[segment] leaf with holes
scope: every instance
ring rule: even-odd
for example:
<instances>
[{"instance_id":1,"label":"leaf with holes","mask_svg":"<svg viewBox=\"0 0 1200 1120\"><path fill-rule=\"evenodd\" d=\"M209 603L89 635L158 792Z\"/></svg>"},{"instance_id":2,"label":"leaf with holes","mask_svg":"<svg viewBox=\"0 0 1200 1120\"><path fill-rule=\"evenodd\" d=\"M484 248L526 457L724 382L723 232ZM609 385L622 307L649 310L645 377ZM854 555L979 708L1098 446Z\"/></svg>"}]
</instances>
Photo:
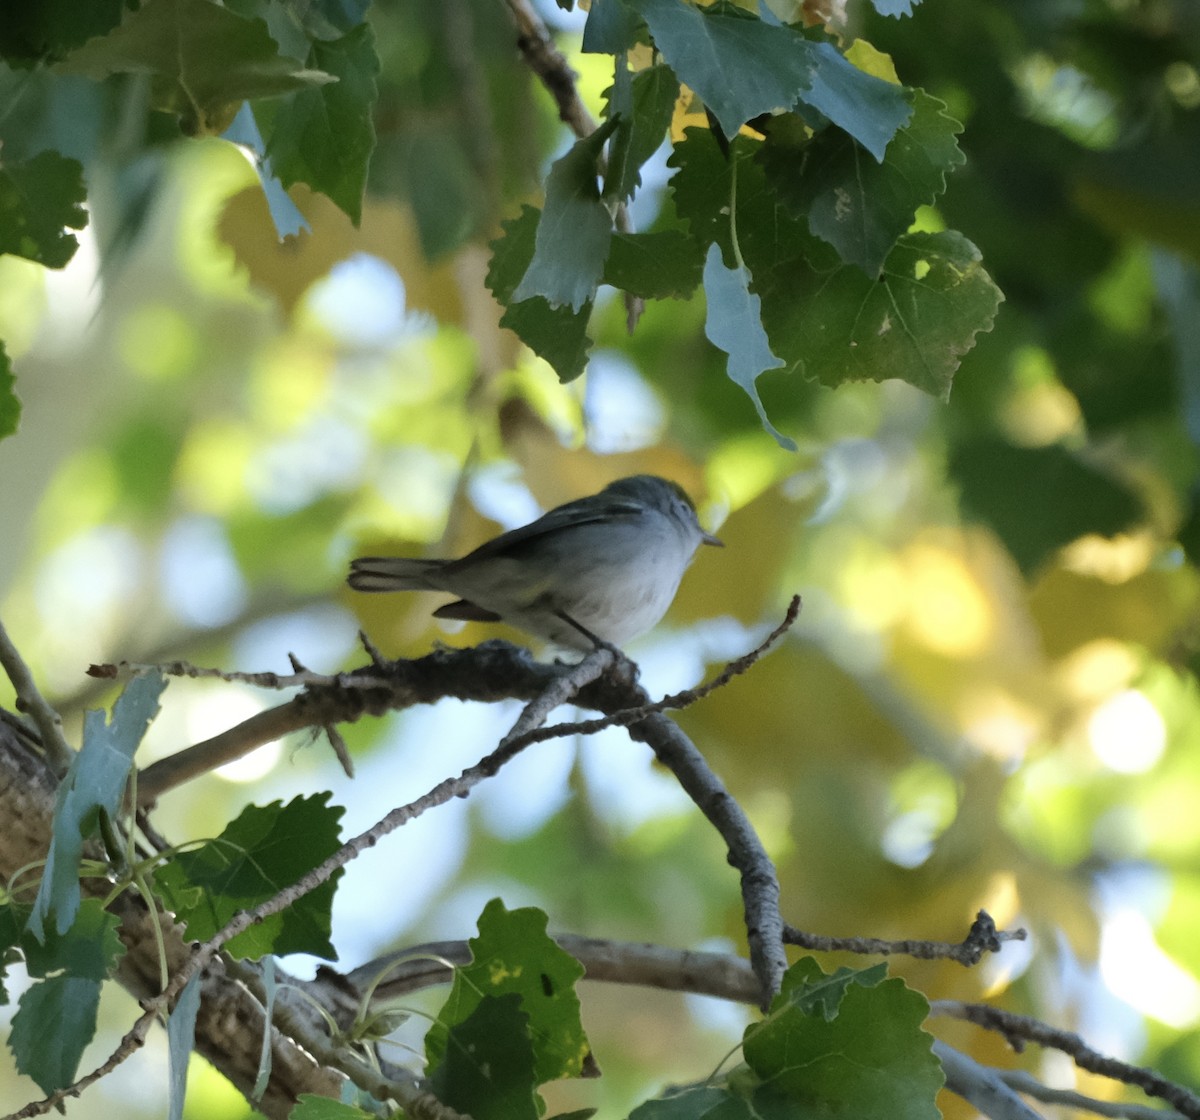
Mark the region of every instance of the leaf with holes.
<instances>
[{"instance_id":1,"label":"leaf with holes","mask_svg":"<svg viewBox=\"0 0 1200 1120\"><path fill-rule=\"evenodd\" d=\"M944 112L944 103L917 89L910 93L914 114L889 145L881 163L874 160L855 139L838 130L827 130L794 144L772 131L759 155L771 184L794 216L806 221L811 232L836 248L841 257L875 277L896 240L909 228L919 205L932 203L945 189L946 174L966 161L954 139L963 127Z\"/></svg>"}]
</instances>

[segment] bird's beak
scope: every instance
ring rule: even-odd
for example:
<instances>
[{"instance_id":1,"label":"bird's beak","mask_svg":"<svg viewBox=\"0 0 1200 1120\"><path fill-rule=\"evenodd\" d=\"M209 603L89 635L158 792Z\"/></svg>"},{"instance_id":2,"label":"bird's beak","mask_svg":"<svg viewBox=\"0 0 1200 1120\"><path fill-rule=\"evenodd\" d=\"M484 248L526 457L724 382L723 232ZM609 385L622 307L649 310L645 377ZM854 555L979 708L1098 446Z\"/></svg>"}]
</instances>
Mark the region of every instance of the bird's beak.
<instances>
[{"instance_id":1,"label":"bird's beak","mask_svg":"<svg viewBox=\"0 0 1200 1120\"><path fill-rule=\"evenodd\" d=\"M724 547L724 542L714 535L710 533L702 531L702 543L713 546Z\"/></svg>"}]
</instances>

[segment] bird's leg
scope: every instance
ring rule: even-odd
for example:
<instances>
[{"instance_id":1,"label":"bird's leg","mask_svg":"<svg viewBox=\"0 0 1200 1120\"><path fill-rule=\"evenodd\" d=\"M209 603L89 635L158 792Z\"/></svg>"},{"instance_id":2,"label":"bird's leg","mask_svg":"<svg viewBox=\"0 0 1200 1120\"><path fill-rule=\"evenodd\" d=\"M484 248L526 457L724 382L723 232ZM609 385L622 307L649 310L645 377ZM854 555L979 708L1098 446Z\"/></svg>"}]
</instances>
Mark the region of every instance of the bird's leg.
<instances>
[{"instance_id":1,"label":"bird's leg","mask_svg":"<svg viewBox=\"0 0 1200 1120\"><path fill-rule=\"evenodd\" d=\"M595 634L564 611L555 608L554 615L570 626L590 641L596 649L605 649L613 655L615 666L622 667L623 671L630 676L631 683L635 683L640 675L640 669L618 647Z\"/></svg>"}]
</instances>

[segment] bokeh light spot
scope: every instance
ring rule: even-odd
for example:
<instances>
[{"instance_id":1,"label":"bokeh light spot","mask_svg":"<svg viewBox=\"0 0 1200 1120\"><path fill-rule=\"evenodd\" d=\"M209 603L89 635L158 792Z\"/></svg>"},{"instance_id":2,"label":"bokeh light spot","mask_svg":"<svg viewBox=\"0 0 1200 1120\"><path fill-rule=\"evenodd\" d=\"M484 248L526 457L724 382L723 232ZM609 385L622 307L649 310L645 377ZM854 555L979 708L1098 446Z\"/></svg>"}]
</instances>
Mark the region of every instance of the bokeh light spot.
<instances>
[{"instance_id":1,"label":"bokeh light spot","mask_svg":"<svg viewBox=\"0 0 1200 1120\"><path fill-rule=\"evenodd\" d=\"M931 544L918 544L909 550L906 557L910 604L906 624L913 637L932 651L948 656L971 656L981 653L992 637L994 629L993 607L961 558L949 550Z\"/></svg>"},{"instance_id":2,"label":"bokeh light spot","mask_svg":"<svg viewBox=\"0 0 1200 1120\"><path fill-rule=\"evenodd\" d=\"M1094 753L1108 767L1120 773L1142 773L1153 767L1165 750L1167 735L1166 725L1159 711L1143 693L1134 688L1115 694L1094 710L1087 723L1087 739Z\"/></svg>"}]
</instances>

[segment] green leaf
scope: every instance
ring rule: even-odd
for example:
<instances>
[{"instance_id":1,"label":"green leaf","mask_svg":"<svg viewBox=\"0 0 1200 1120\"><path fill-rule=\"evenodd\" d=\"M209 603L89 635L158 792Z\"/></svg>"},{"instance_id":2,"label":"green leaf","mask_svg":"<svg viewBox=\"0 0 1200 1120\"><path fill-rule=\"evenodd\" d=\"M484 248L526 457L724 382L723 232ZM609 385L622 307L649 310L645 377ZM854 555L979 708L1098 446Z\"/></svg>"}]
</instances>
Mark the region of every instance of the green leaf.
<instances>
[{"instance_id":1,"label":"green leaf","mask_svg":"<svg viewBox=\"0 0 1200 1120\"><path fill-rule=\"evenodd\" d=\"M695 242L680 231L669 230L649 233L614 234L602 281L644 299L685 298L690 295L701 281L702 260Z\"/></svg>"},{"instance_id":2,"label":"green leaf","mask_svg":"<svg viewBox=\"0 0 1200 1120\"><path fill-rule=\"evenodd\" d=\"M656 46L680 80L696 92L718 120L726 136L733 137L744 123L761 114L793 107L811 83L813 60L809 44L799 33L781 25L771 25L734 6L721 2L702 8L675 0L628 0L648 24Z\"/></svg>"},{"instance_id":3,"label":"green leaf","mask_svg":"<svg viewBox=\"0 0 1200 1120\"><path fill-rule=\"evenodd\" d=\"M792 145L770 134L759 155L771 184L794 216L807 221L810 231L836 248L843 260L861 266L870 276L876 276L893 244L910 227L918 206L930 203L944 191L947 172L966 161L954 139L963 127L944 112L944 104L920 90L910 91L914 111L911 119L888 146L881 164L869 158L859 143L840 131L824 129L807 142Z\"/></svg>"},{"instance_id":4,"label":"green leaf","mask_svg":"<svg viewBox=\"0 0 1200 1120\"><path fill-rule=\"evenodd\" d=\"M0 252L20 256L52 268L62 268L78 249L78 240L67 229L81 230L88 222L83 205L86 195L82 164L48 149L22 162L6 162L0 166ZM2 425L4 414L3 401L0 397L0 434L4 434Z\"/></svg>"},{"instance_id":5,"label":"green leaf","mask_svg":"<svg viewBox=\"0 0 1200 1120\"><path fill-rule=\"evenodd\" d=\"M676 1090L661 1098L644 1102L630 1113L629 1120L699 1120L713 1111L717 1106L730 1103L735 1099L728 1088L713 1086L700 1086Z\"/></svg>"},{"instance_id":6,"label":"green leaf","mask_svg":"<svg viewBox=\"0 0 1200 1120\"><path fill-rule=\"evenodd\" d=\"M948 472L959 483L962 509L971 517L988 524L999 535L1024 573L1031 575L1058 549L1089 532L1110 537L1135 526L1144 516L1142 504L1134 491L1121 481L1058 444L1037 448L1017 447L999 439L976 437L952 450Z\"/></svg>"},{"instance_id":7,"label":"green leaf","mask_svg":"<svg viewBox=\"0 0 1200 1120\"><path fill-rule=\"evenodd\" d=\"M10 951L18 946L27 918L27 911L23 908L17 908L12 902L0 903L0 1006L8 1005L10 996L4 983L7 977L7 966L10 962Z\"/></svg>"},{"instance_id":8,"label":"green leaf","mask_svg":"<svg viewBox=\"0 0 1200 1120\"><path fill-rule=\"evenodd\" d=\"M122 0L93 0L83 5L74 0L38 0L38 3L15 3L5 5L4 18L0 22L0 56L9 62L53 61L95 36L105 34L120 22L123 9Z\"/></svg>"},{"instance_id":9,"label":"green leaf","mask_svg":"<svg viewBox=\"0 0 1200 1120\"><path fill-rule=\"evenodd\" d=\"M192 976L183 989L168 1018L167 1027L169 1054L169 1120L182 1120L185 1102L188 1066L195 1040L195 1025L200 1003L201 988L199 974Z\"/></svg>"},{"instance_id":10,"label":"green leaf","mask_svg":"<svg viewBox=\"0 0 1200 1120\"><path fill-rule=\"evenodd\" d=\"M371 1114L351 1105L326 1097L313 1094L301 1094L298 1098L298 1102L288 1115L289 1120L374 1120Z\"/></svg>"},{"instance_id":11,"label":"green leaf","mask_svg":"<svg viewBox=\"0 0 1200 1120\"><path fill-rule=\"evenodd\" d=\"M705 248L714 242L720 245L726 256L732 257L729 204L733 194L733 166L739 164L739 217L745 205L746 176L742 174L747 157L743 138L735 138L727 160L709 129L687 128L683 140L674 144L667 166L677 169L669 184L676 212L685 222L693 239ZM750 173L755 173L754 165L749 165Z\"/></svg>"},{"instance_id":12,"label":"green leaf","mask_svg":"<svg viewBox=\"0 0 1200 1120\"><path fill-rule=\"evenodd\" d=\"M20 401L15 392L15 378L12 372L11 362L7 354L4 344L0 340L0 440L15 433L18 427L21 410Z\"/></svg>"},{"instance_id":13,"label":"green leaf","mask_svg":"<svg viewBox=\"0 0 1200 1120\"><path fill-rule=\"evenodd\" d=\"M20 997L18 1010L13 1019L8 1043L20 1072L32 1078L47 1095L72 1083L84 1050L94 1035L100 990L100 980L60 975L35 984Z\"/></svg>"},{"instance_id":14,"label":"green leaf","mask_svg":"<svg viewBox=\"0 0 1200 1120\"><path fill-rule=\"evenodd\" d=\"M111 976L126 950L118 935L119 919L104 909L100 899L91 898L83 900L70 928L62 934L52 927L45 930L44 944L32 935L25 935L20 942L29 976L44 978L54 973L65 972L72 976L100 981Z\"/></svg>"},{"instance_id":15,"label":"green leaf","mask_svg":"<svg viewBox=\"0 0 1200 1120\"><path fill-rule=\"evenodd\" d=\"M879 161L883 160L886 148L896 133L910 118L912 111L902 87L861 70L846 58L830 42L810 43L804 40L812 56L812 82L802 99L805 104L814 107L856 140Z\"/></svg>"},{"instance_id":16,"label":"green leaf","mask_svg":"<svg viewBox=\"0 0 1200 1120\"><path fill-rule=\"evenodd\" d=\"M734 137L743 124L763 114L792 108L801 103L811 106L860 142L877 159L881 159L890 139L911 114L902 88L862 71L826 42L813 43L791 27L766 22L725 0L701 8L674 0L629 0L648 22L656 46L681 80L697 93L719 122L726 136Z\"/></svg>"},{"instance_id":17,"label":"green leaf","mask_svg":"<svg viewBox=\"0 0 1200 1120\"><path fill-rule=\"evenodd\" d=\"M932 1051L932 1037L920 1028L929 1011L928 1001L897 978L882 980L878 967L844 976L829 986L818 966L809 959L793 966L766 1019L746 1029L742 1049L747 1064L769 1090L769 1098L789 1101L804 1107L806 1116L853 1116L857 1120L939 1120L935 1098L944 1081L941 1066ZM822 987L822 998L807 1013L800 997Z\"/></svg>"},{"instance_id":18,"label":"green leaf","mask_svg":"<svg viewBox=\"0 0 1200 1120\"><path fill-rule=\"evenodd\" d=\"M541 1114L536 1087L530 1018L524 1010L522 997L514 992L506 995L490 995L476 1000L472 1012L445 1031L442 1052L435 1063L431 1058L428 1078L431 1091L445 1105L476 1120L538 1120Z\"/></svg>"},{"instance_id":19,"label":"green leaf","mask_svg":"<svg viewBox=\"0 0 1200 1120\"><path fill-rule=\"evenodd\" d=\"M303 215L287 193L283 185L274 173L271 162L266 155L265 145L249 102L244 102L222 137L250 151L254 157L254 164L277 236L281 241L311 228Z\"/></svg>"},{"instance_id":20,"label":"green leaf","mask_svg":"<svg viewBox=\"0 0 1200 1120\"><path fill-rule=\"evenodd\" d=\"M243 100L276 96L335 80L329 74L307 69L297 60L281 55L263 19L245 19L211 0L150 0L126 17L122 25L103 37L92 39L57 66L60 72L81 75L99 81L118 72L149 76L152 107L181 115L188 133L222 132Z\"/></svg>"},{"instance_id":21,"label":"green leaf","mask_svg":"<svg viewBox=\"0 0 1200 1120\"><path fill-rule=\"evenodd\" d=\"M447 1053L451 1028L466 1021L486 997L519 996L521 1013L528 1016L533 1042L537 1085L560 1078L580 1076L590 1049L580 1019L580 1007L573 986L583 974L583 967L546 935L547 915L534 907L508 911L500 899L489 901L478 921L479 935L471 939L472 963L456 969L451 993L437 1020L426 1036L426 1051L430 1066L436 1066Z\"/></svg>"},{"instance_id":22,"label":"green leaf","mask_svg":"<svg viewBox=\"0 0 1200 1120\"><path fill-rule=\"evenodd\" d=\"M592 134L575 142L570 151L554 163L548 176L545 206L537 226L533 257L512 298L516 302L541 296L554 308L566 305L577 313L592 300L601 276L612 232L612 217L601 201L597 180L597 163L603 144L616 126L614 119L600 125Z\"/></svg>"},{"instance_id":23,"label":"green leaf","mask_svg":"<svg viewBox=\"0 0 1200 1120\"><path fill-rule=\"evenodd\" d=\"M637 42L640 21L624 0L592 0L585 23L582 40L582 52L587 53L606 53L616 55L629 49Z\"/></svg>"},{"instance_id":24,"label":"green leaf","mask_svg":"<svg viewBox=\"0 0 1200 1120\"><path fill-rule=\"evenodd\" d=\"M778 262L769 275L755 264L751 266L762 302L764 324L774 349L792 369L803 369L804 375L832 387L848 381L899 379L945 400L963 354L973 346L976 334L990 329L1002 296L982 266L978 249L956 231L904 235L886 258L879 280L872 280L854 265L820 269L808 261Z\"/></svg>"},{"instance_id":25,"label":"green leaf","mask_svg":"<svg viewBox=\"0 0 1200 1120\"><path fill-rule=\"evenodd\" d=\"M368 166L376 141L373 119L379 64L371 28L364 23L336 41L315 41L306 61L308 68L335 76L336 83L301 90L285 100L274 115L266 151L274 171L286 187L301 181L329 197L358 226Z\"/></svg>"},{"instance_id":26,"label":"green leaf","mask_svg":"<svg viewBox=\"0 0 1200 1120\"><path fill-rule=\"evenodd\" d=\"M566 306L553 307L544 299L539 297L516 303L509 303L520 279L532 260L540 212L533 207L523 206L520 216L502 224L503 236L491 244L493 254L486 280L488 288L502 305L508 305L500 321L501 325L514 331L526 345L551 365L563 382L572 380L583 372L592 342L586 332L592 306L590 302L577 312Z\"/></svg>"},{"instance_id":27,"label":"green leaf","mask_svg":"<svg viewBox=\"0 0 1200 1120\"><path fill-rule=\"evenodd\" d=\"M946 396L962 355L973 346L976 333L990 328L1002 296L981 266L978 249L956 232L906 234L892 248L878 280L873 280L857 267L840 263L829 246L811 236L805 224L783 207L757 156L764 144L746 137L736 137L726 160L708 129L689 129L668 162L677 170L670 183L676 210L698 242L720 244L726 260L732 256L728 202L736 196L736 223L741 254L751 277L751 291L761 298L762 321L773 352L792 370L832 387L848 381L899 378L942 398Z\"/></svg>"},{"instance_id":28,"label":"green leaf","mask_svg":"<svg viewBox=\"0 0 1200 1120\"><path fill-rule=\"evenodd\" d=\"M670 123L679 93L679 83L669 66L659 63L637 73L629 84L628 98L618 103L618 95L622 81L629 78L621 56L617 61L617 79L610 91L606 111L607 118L621 115L610 147L608 172L605 184L605 196L624 200L630 197L641 183L640 168L660 147Z\"/></svg>"},{"instance_id":29,"label":"green leaf","mask_svg":"<svg viewBox=\"0 0 1200 1120\"><path fill-rule=\"evenodd\" d=\"M816 1014L828 1021L836 1017L842 999L851 982L871 988L887 978L887 964L881 963L862 969L838 968L833 974L826 974L813 958L801 958L786 973L781 988L787 1003L795 1006L806 1015Z\"/></svg>"},{"instance_id":30,"label":"green leaf","mask_svg":"<svg viewBox=\"0 0 1200 1120\"><path fill-rule=\"evenodd\" d=\"M71 927L80 906L79 868L83 842L97 827L101 812L115 819L122 800L135 751L149 725L159 711L158 699L167 683L157 672L133 678L114 704L111 722L106 722L101 711L88 711L84 718L83 743L58 790L51 843L40 886L27 927L39 941L46 941L50 913L56 914L55 930L62 935Z\"/></svg>"},{"instance_id":31,"label":"green leaf","mask_svg":"<svg viewBox=\"0 0 1200 1120\"><path fill-rule=\"evenodd\" d=\"M535 297L510 306L501 317L500 324L512 330L539 356L549 363L562 382L566 383L581 375L586 367L588 353L593 341L587 333L587 327L594 304L588 301L577 313L566 306L552 307L543 297Z\"/></svg>"},{"instance_id":32,"label":"green leaf","mask_svg":"<svg viewBox=\"0 0 1200 1120\"><path fill-rule=\"evenodd\" d=\"M773 353L762 325L759 297L750 292L750 276L743 264L731 270L724 265L719 247L713 243L709 248L703 273L707 307L705 333L709 341L728 354L727 375L745 390L753 402L762 424L782 446L791 451L797 450L797 445L777 430L767 417L755 384L758 376L766 370L783 366L784 362Z\"/></svg>"},{"instance_id":33,"label":"green leaf","mask_svg":"<svg viewBox=\"0 0 1200 1120\"><path fill-rule=\"evenodd\" d=\"M339 848L339 822L344 809L326 805L332 793L326 791L310 797L297 797L285 806L279 800L264 807L250 805L217 837L190 851L181 852L154 873L156 885L193 940L208 940L240 910L252 908L290 886ZM267 953L306 952L329 959L337 959L330 940L331 908L338 873L288 907L232 939L225 948L236 958L258 958Z\"/></svg>"}]
</instances>

